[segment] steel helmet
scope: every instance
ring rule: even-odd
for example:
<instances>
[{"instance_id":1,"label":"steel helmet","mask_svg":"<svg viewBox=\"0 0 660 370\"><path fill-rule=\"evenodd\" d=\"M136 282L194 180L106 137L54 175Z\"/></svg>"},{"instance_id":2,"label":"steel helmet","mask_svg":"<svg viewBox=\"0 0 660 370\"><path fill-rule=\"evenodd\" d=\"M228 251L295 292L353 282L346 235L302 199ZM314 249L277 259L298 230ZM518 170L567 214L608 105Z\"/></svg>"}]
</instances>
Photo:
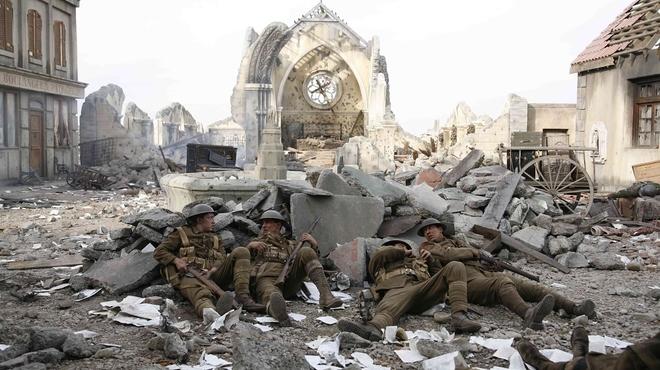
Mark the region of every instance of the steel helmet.
<instances>
[{"instance_id":1,"label":"steel helmet","mask_svg":"<svg viewBox=\"0 0 660 370\"><path fill-rule=\"evenodd\" d=\"M282 216L280 212L273 210L268 210L263 213L259 219L261 221L268 219L281 221L282 223L286 223L286 219Z\"/></svg>"},{"instance_id":2,"label":"steel helmet","mask_svg":"<svg viewBox=\"0 0 660 370\"><path fill-rule=\"evenodd\" d=\"M399 244L397 243L404 244L406 247L406 249L412 249L412 245L411 245L410 241L402 239L386 239L381 243L381 247L383 246L392 245Z\"/></svg>"},{"instance_id":3,"label":"steel helmet","mask_svg":"<svg viewBox=\"0 0 660 370\"><path fill-rule=\"evenodd\" d=\"M444 235L452 235L454 232L452 223L446 222L442 222L434 218L426 218L421 224L417 232L418 235L423 237L424 235L425 227L433 225L438 225L442 227Z\"/></svg>"},{"instance_id":4,"label":"steel helmet","mask_svg":"<svg viewBox=\"0 0 660 370\"><path fill-rule=\"evenodd\" d=\"M196 216L209 213L216 214L215 210L210 206L206 204L197 204L191 208L187 217L188 218L192 218Z\"/></svg>"}]
</instances>

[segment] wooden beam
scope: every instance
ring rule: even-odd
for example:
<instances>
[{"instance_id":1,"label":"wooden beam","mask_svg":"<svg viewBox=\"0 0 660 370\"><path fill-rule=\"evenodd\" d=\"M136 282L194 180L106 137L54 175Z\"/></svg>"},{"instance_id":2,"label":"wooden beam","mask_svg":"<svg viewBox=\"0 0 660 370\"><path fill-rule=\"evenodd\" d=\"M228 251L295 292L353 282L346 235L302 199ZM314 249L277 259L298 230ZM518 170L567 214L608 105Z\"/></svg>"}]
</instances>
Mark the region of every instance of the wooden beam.
<instances>
[{"instance_id":1,"label":"wooden beam","mask_svg":"<svg viewBox=\"0 0 660 370\"><path fill-rule=\"evenodd\" d=\"M515 250L526 254L531 257L532 257L553 267L564 273L569 273L570 269L544 254L535 250L529 243L516 239L510 236L505 234L501 234L502 243Z\"/></svg>"},{"instance_id":2,"label":"wooden beam","mask_svg":"<svg viewBox=\"0 0 660 370\"><path fill-rule=\"evenodd\" d=\"M18 261L10 262L6 265L8 270L16 270L37 269L57 267L74 266L83 264L84 257L77 255L70 255L62 257L53 259L47 259L27 261Z\"/></svg>"}]
</instances>

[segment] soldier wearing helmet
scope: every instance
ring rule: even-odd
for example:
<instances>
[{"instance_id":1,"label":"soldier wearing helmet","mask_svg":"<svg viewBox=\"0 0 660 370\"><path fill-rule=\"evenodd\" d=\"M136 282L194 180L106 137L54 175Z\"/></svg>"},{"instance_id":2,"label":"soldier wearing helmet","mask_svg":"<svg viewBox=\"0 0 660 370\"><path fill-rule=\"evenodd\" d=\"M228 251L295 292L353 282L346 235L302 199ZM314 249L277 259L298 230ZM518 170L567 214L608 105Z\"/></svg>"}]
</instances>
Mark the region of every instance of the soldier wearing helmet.
<instances>
[{"instance_id":1,"label":"soldier wearing helmet","mask_svg":"<svg viewBox=\"0 0 660 370\"><path fill-rule=\"evenodd\" d=\"M367 322L362 323L342 318L338 323L339 330L352 332L370 340L382 340L381 330L388 326L397 325L400 317L407 313L420 313L445 300L447 295L451 306L451 322L454 330L458 332L474 332L482 328L479 324L467 318L467 295L465 266L459 262L451 262L431 275L428 268L434 265L435 261L428 251L422 251L416 257L408 241L397 239L383 241L380 248L371 258L368 268L375 284L372 288L373 295L378 303L373 318Z\"/></svg>"},{"instance_id":2,"label":"soldier wearing helmet","mask_svg":"<svg viewBox=\"0 0 660 370\"><path fill-rule=\"evenodd\" d=\"M278 211L268 209L260 218L262 223L260 236L247 245L254 258L253 274L255 278L257 298L262 303L266 304L267 312L279 321L281 326L291 326L284 298L293 298L301 288L303 280L307 277L315 284L320 293L319 303L322 309L327 309L342 306L341 300L333 296L324 274L322 266L318 258L318 244L315 238L307 233L302 233L300 241L308 242L311 246L303 246L293 262L287 279L282 287L276 287L275 282L283 269L286 262L295 247L294 242L286 239L282 234L282 230L287 221Z\"/></svg>"},{"instance_id":3,"label":"soldier wearing helmet","mask_svg":"<svg viewBox=\"0 0 660 370\"><path fill-rule=\"evenodd\" d=\"M256 303L249 294L250 264L250 253L246 248L242 247L235 248L231 253L227 255L218 236L214 232L214 217L216 213L208 204L198 204L189 209L187 216L188 226L179 227L169 235L167 239L157 247L154 253L154 257L162 266L161 270L166 280L186 298L190 301L201 318L205 309L214 309L221 315L232 309L234 298L226 292L213 304L214 295L202 282L187 273L188 266L193 265L200 270L206 272L207 278L211 279L224 290L233 282L236 301L249 311L264 312L264 306Z\"/></svg>"},{"instance_id":4,"label":"soldier wearing helmet","mask_svg":"<svg viewBox=\"0 0 660 370\"><path fill-rule=\"evenodd\" d=\"M442 222L433 218L428 218L422 222L417 234L426 238L420 249L426 251L442 264L453 262L461 262L466 266L467 280L468 301L475 304L484 305L502 304L523 319L523 326L538 330L543 329L542 319L552 312L553 308L557 310L564 309L568 314L577 316L583 314L589 316L594 316L594 303L590 300L586 300L578 304L557 293L539 284L494 271L491 267L483 264L480 259L480 251L463 242L445 237L454 233L450 223ZM532 306L526 302L535 302Z\"/></svg>"}]
</instances>

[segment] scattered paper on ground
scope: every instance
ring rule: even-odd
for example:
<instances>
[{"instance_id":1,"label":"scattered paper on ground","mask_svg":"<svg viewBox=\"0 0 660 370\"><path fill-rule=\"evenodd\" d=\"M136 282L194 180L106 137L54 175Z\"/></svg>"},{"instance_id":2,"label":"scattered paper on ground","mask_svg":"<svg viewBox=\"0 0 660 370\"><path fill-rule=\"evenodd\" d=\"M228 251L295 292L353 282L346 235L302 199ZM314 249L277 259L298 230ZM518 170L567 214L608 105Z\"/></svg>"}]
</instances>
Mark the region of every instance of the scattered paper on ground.
<instances>
[{"instance_id":1,"label":"scattered paper on ground","mask_svg":"<svg viewBox=\"0 0 660 370\"><path fill-rule=\"evenodd\" d=\"M412 363L421 361L427 359L416 351L410 350L396 350L394 351L401 360L402 362L407 363Z\"/></svg>"},{"instance_id":2,"label":"scattered paper on ground","mask_svg":"<svg viewBox=\"0 0 660 370\"><path fill-rule=\"evenodd\" d=\"M78 331L74 332L74 334L81 335L84 337L82 338L88 339L96 337L99 334L95 332L87 330L80 330L82 331Z\"/></svg>"},{"instance_id":3,"label":"scattered paper on ground","mask_svg":"<svg viewBox=\"0 0 660 370\"><path fill-rule=\"evenodd\" d=\"M511 347L514 338L506 339L485 338L478 336L470 336L469 343L477 344L492 350L497 350L501 348Z\"/></svg>"},{"instance_id":4,"label":"scattered paper on ground","mask_svg":"<svg viewBox=\"0 0 660 370\"><path fill-rule=\"evenodd\" d=\"M322 316L315 319L325 324L332 325L336 324L338 321L337 319L331 316Z\"/></svg>"},{"instance_id":5,"label":"scattered paper on ground","mask_svg":"<svg viewBox=\"0 0 660 370\"><path fill-rule=\"evenodd\" d=\"M253 324L253 326L257 327L260 331L265 332L271 331L274 329L271 327L266 325L258 324Z\"/></svg>"}]
</instances>

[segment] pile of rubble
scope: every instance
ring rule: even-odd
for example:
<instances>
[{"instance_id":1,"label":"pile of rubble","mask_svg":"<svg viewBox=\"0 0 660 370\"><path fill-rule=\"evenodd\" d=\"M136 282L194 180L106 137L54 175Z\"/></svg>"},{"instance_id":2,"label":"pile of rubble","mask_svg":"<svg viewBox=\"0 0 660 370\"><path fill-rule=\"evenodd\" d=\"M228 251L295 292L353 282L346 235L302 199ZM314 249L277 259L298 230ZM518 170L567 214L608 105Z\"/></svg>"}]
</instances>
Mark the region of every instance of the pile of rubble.
<instances>
[{"instance_id":1,"label":"pile of rubble","mask_svg":"<svg viewBox=\"0 0 660 370\"><path fill-rule=\"evenodd\" d=\"M112 184L105 190L115 190L129 188L141 188L147 190L158 188L158 180L162 174L167 173L168 167L163 158L159 150L154 146L142 143L141 145L126 145L121 148L122 153L119 159L114 159L103 165L91 168L108 177L108 181Z\"/></svg>"}]
</instances>

